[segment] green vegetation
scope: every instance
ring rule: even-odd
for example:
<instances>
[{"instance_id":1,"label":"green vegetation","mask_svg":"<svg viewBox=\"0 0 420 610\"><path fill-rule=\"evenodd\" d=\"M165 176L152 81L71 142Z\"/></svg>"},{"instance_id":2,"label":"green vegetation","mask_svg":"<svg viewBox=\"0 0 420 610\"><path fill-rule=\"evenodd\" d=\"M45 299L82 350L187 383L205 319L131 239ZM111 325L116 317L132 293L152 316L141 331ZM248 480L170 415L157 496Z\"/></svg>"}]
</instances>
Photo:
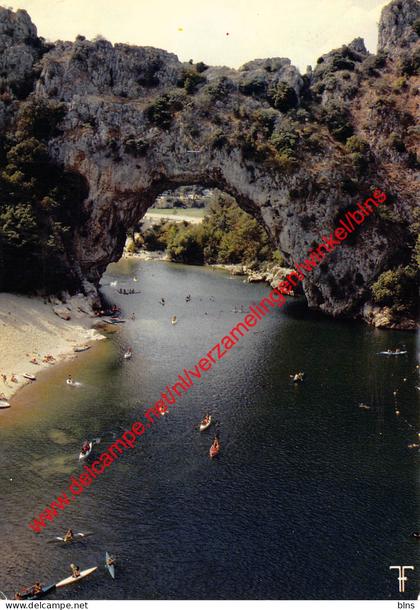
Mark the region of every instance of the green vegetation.
<instances>
[{"instance_id":1,"label":"green vegetation","mask_svg":"<svg viewBox=\"0 0 420 610\"><path fill-rule=\"evenodd\" d=\"M197 62L196 66L195 66L198 73L201 73L208 69L209 66L204 63L205 62L199 61L201 62Z\"/></svg>"},{"instance_id":2,"label":"green vegetation","mask_svg":"<svg viewBox=\"0 0 420 610\"><path fill-rule=\"evenodd\" d=\"M130 137L125 140L123 146L124 146L124 150L127 154L131 154L135 157L144 157L149 147L149 143L140 138Z\"/></svg>"},{"instance_id":3,"label":"green vegetation","mask_svg":"<svg viewBox=\"0 0 420 610\"><path fill-rule=\"evenodd\" d=\"M281 112L285 113L294 108L298 105L298 99L294 88L284 81L279 81L268 85L267 78L263 75L258 74L256 75L248 76L240 83L239 88L240 92L245 95L267 100L272 107Z\"/></svg>"},{"instance_id":4,"label":"green vegetation","mask_svg":"<svg viewBox=\"0 0 420 610\"><path fill-rule=\"evenodd\" d=\"M359 136L353 135L347 139L345 146L349 153L349 156L354 167L356 171L359 175L366 172L369 164L370 158L370 148L368 143Z\"/></svg>"},{"instance_id":5,"label":"green vegetation","mask_svg":"<svg viewBox=\"0 0 420 610\"><path fill-rule=\"evenodd\" d=\"M62 286L64 270L63 260L66 240L74 221L80 221L79 205L86 195L84 184L80 177L63 171L49 159L47 141L58 132L58 124L64 114L63 105L51 102L32 100L23 103L17 117L14 132L9 132L0 145L0 285L2 290L12 290L26 292L39 288L54 291ZM71 288L71 278L66 277L67 288Z\"/></svg>"},{"instance_id":6,"label":"green vegetation","mask_svg":"<svg viewBox=\"0 0 420 610\"><path fill-rule=\"evenodd\" d=\"M351 136L353 135L353 128L351 124L348 109L345 104L337 102L329 102L321 109L321 119L327 126L332 135L339 141L344 142Z\"/></svg>"},{"instance_id":7,"label":"green vegetation","mask_svg":"<svg viewBox=\"0 0 420 610\"><path fill-rule=\"evenodd\" d=\"M406 152L406 148L403 140L400 135L399 136L396 132L392 132L389 137L387 141L387 145L391 148L395 149L398 152L402 153Z\"/></svg>"},{"instance_id":8,"label":"green vegetation","mask_svg":"<svg viewBox=\"0 0 420 610\"><path fill-rule=\"evenodd\" d=\"M180 79L178 81L177 85L184 88L187 94L193 94L197 91L198 87L206 82L206 77L202 76L198 70L192 68L190 69L183 69Z\"/></svg>"},{"instance_id":9,"label":"green vegetation","mask_svg":"<svg viewBox=\"0 0 420 610\"><path fill-rule=\"evenodd\" d=\"M392 314L396 317L403 315L411 316L416 314L417 298L417 284L416 279L417 273L414 267L410 266L406 266L396 268L398 269L389 270L381 274L378 279L372 286L372 294L375 303L382 306L389 306Z\"/></svg>"},{"instance_id":10,"label":"green vegetation","mask_svg":"<svg viewBox=\"0 0 420 610\"><path fill-rule=\"evenodd\" d=\"M208 85L207 89L206 89L211 99L215 99L222 100L229 94L233 86L231 81L225 77L221 77L220 80Z\"/></svg>"},{"instance_id":11,"label":"green vegetation","mask_svg":"<svg viewBox=\"0 0 420 610\"><path fill-rule=\"evenodd\" d=\"M356 153L367 154L370 149L369 144L359 136L354 135L348 138L346 142L346 146L347 150L351 153Z\"/></svg>"},{"instance_id":12,"label":"green vegetation","mask_svg":"<svg viewBox=\"0 0 420 610\"><path fill-rule=\"evenodd\" d=\"M177 93L168 93L157 98L146 108L145 112L146 116L150 122L164 130L170 129L175 112L183 109L183 97Z\"/></svg>"},{"instance_id":13,"label":"green vegetation","mask_svg":"<svg viewBox=\"0 0 420 610\"><path fill-rule=\"evenodd\" d=\"M239 208L235 201L227 195L220 194L214 198L201 225L189 225L185 223L177 223L163 222L143 232L144 247L149 250L166 250L171 260L178 262L197 264L207 263L212 264L228 264L241 263L253 266L265 261L272 261L279 262L281 258L280 254L273 253L268 237L256 220Z\"/></svg>"},{"instance_id":14,"label":"green vegetation","mask_svg":"<svg viewBox=\"0 0 420 610\"><path fill-rule=\"evenodd\" d=\"M409 76L418 75L420 68L420 49L416 49L411 53L405 53L401 55L399 60L398 69L399 73L404 76Z\"/></svg>"},{"instance_id":15,"label":"green vegetation","mask_svg":"<svg viewBox=\"0 0 420 610\"><path fill-rule=\"evenodd\" d=\"M296 107L298 103L298 99L294 89L285 82L281 81L282 82L277 83L269 88L267 97L270 104L276 109L284 113L291 109Z\"/></svg>"}]
</instances>

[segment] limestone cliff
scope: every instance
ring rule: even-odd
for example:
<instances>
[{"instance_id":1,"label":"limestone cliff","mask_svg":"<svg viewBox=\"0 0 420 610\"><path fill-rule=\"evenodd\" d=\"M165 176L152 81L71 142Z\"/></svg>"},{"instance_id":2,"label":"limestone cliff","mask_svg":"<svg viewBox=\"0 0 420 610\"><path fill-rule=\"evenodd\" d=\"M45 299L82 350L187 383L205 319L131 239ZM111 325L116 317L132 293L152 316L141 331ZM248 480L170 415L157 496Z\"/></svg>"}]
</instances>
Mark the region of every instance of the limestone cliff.
<instances>
[{"instance_id":1,"label":"limestone cliff","mask_svg":"<svg viewBox=\"0 0 420 610\"><path fill-rule=\"evenodd\" d=\"M183 185L216 187L235 197L240 206L260 220L290 266L333 230L337 216L368 196L372 187L379 187L389 195L389 211L377 213L305 280L304 290L309 306L335 316L363 317L373 324L375 318L371 304L371 286L386 269L409 265L415 241L415 173L418 168L415 118L419 60L419 4L414 0L395 0L382 11L378 55L368 54L360 38L319 58L315 68L302 76L287 58L256 59L238 70L179 62L175 55L158 49L114 44L100 38L90 42L80 35L74 43L59 41L50 46L40 39L26 12L0 9L0 127L11 130L20 108L34 98L64 104L65 112L56 134L48 140L49 155L56 164L83 177L88 193L72 227L72 239L65 242L66 273L89 290L96 286L108 263L120 258L128 228L135 224L163 191ZM413 322L388 320L384 325L410 327Z\"/></svg>"}]
</instances>

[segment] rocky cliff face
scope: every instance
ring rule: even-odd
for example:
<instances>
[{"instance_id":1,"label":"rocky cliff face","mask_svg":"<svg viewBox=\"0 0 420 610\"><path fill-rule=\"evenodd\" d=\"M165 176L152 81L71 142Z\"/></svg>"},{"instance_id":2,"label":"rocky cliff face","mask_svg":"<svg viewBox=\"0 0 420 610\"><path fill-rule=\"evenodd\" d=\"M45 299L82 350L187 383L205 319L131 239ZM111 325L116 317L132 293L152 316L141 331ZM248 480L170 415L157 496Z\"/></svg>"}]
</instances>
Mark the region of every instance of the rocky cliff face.
<instances>
[{"instance_id":1,"label":"rocky cliff face","mask_svg":"<svg viewBox=\"0 0 420 610\"><path fill-rule=\"evenodd\" d=\"M83 204L83 221L76 225L66 253L70 273L88 290L96 286L108 263L121 257L127 229L135 224L163 191L183 185L217 187L235 197L240 206L260 220L291 266L333 230L338 216L368 196L372 187L379 187L389 194L389 212L377 213L303 282L308 305L333 315L364 316L372 322L371 286L384 270L409 263L413 245L416 157L415 100L419 54L418 22L420 5L413 0L398 0L384 9L379 29L379 55L369 55L361 38L318 59L317 66L302 76L287 58L253 60L238 70L180 63L175 55L160 50L109 43L105 40L87 41L80 35L74 43L60 41L47 48L25 12L0 9L1 90L13 97L0 101L0 126L11 128L16 111L32 97L66 105L59 134L49 140L49 155L57 163L83 177L89 193ZM27 99L28 82L33 91Z\"/></svg>"}]
</instances>

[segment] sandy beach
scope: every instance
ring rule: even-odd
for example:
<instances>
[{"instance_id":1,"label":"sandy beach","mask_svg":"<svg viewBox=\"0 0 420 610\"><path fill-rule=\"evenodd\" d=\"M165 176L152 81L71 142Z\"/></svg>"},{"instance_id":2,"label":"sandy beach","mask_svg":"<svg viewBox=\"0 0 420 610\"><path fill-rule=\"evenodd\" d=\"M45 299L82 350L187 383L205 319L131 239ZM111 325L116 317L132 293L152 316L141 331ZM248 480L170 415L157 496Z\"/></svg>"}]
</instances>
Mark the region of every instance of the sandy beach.
<instances>
[{"instance_id":1,"label":"sandy beach","mask_svg":"<svg viewBox=\"0 0 420 610\"><path fill-rule=\"evenodd\" d=\"M36 376L42 369L64 360L75 357L74 348L86 345L90 341L105 338L91 327L95 320L84 296L72 297L66 305L47 303L42 298L0 293L0 375L6 375L6 381L0 376L0 395L8 399L23 385L32 382L24 378L23 374L27 373ZM66 320L56 314L53 307L66 317L71 318ZM47 355L53 357L47 362L43 361ZM12 374L16 380L12 382ZM34 358L37 364L31 362Z\"/></svg>"}]
</instances>

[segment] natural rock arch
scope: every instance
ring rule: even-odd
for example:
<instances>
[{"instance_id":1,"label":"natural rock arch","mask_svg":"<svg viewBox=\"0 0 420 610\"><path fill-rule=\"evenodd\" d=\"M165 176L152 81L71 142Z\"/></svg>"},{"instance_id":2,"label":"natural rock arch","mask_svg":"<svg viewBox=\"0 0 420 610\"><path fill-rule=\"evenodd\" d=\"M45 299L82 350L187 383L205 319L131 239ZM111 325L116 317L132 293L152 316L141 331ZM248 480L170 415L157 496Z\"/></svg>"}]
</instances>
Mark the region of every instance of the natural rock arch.
<instances>
[{"instance_id":1,"label":"natural rock arch","mask_svg":"<svg viewBox=\"0 0 420 610\"><path fill-rule=\"evenodd\" d=\"M388 113L371 99L372 73L381 68L381 61L368 53L360 39L321 58L315 70L302 77L288 59L254 60L238 70L183 64L172 54L157 49L114 45L102 39L91 42L79 36L75 43L57 42L40 58L35 80L34 97L65 106L65 116L60 126L61 134L49 141L49 154L59 164L83 177L89 192L83 204L83 222L75 226L69 259L73 270L83 284L96 286L108 263L119 259L128 228L143 215L162 191L184 185L216 187L235 197L239 205L256 217L263 225L290 265L302 259L311 247L333 231L338 214L368 196L371 188L377 186L394 195L394 212L399 218L374 216L365 223L354 240L342 244L303 284L309 305L334 315L356 315L369 298L369 287L384 269L407 260L412 237L405 225L412 223L414 196L410 184L414 173L407 156L414 142L406 136L403 153L391 152L384 142L404 111L408 126L412 120L410 89L396 100L390 125L384 127ZM398 40L387 42L388 59L382 61L382 76L393 80L399 57ZM411 33L404 38L405 49L413 53L418 44L410 29L418 11L416 3L409 0L405 29ZM16 13L27 28L25 42L12 40L15 46L33 48L37 33L23 11ZM392 31L399 16L388 10L381 24L381 37L385 41L387 27ZM358 136L349 145L350 134Z\"/></svg>"}]
</instances>

